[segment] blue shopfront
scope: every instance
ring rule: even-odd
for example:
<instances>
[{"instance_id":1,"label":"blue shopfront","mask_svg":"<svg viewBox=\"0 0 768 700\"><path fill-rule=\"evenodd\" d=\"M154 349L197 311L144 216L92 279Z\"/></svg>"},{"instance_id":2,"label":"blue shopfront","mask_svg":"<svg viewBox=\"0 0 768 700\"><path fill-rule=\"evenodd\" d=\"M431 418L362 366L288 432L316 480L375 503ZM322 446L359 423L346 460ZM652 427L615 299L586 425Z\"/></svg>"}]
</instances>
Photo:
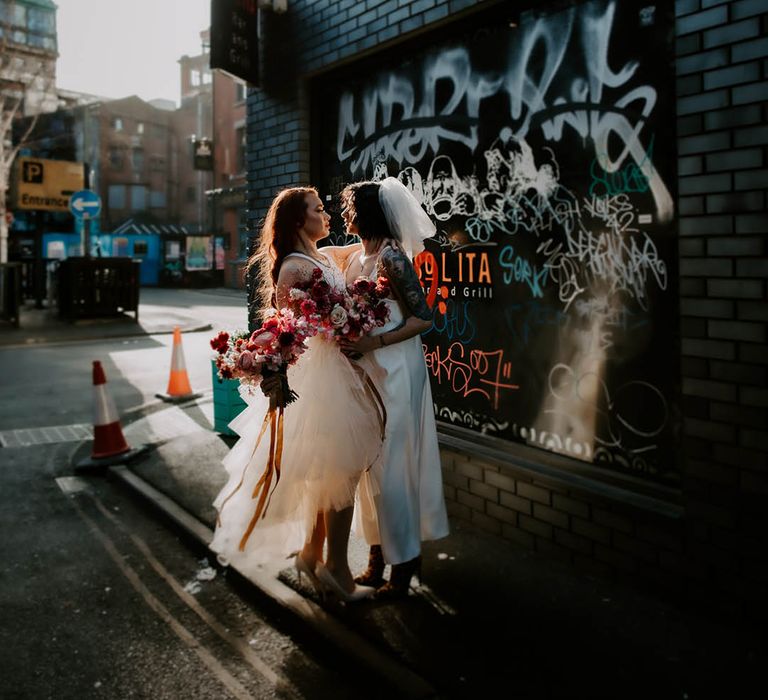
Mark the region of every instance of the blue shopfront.
<instances>
[{"instance_id":1,"label":"blue shopfront","mask_svg":"<svg viewBox=\"0 0 768 700\"><path fill-rule=\"evenodd\" d=\"M130 257L141 262L140 269L140 286L156 286L159 280L160 260L160 237L157 233L141 234L132 233L128 234L101 233L90 236L90 254L94 257ZM43 233L43 245L44 257L49 260L60 260L82 254L82 245L80 235L76 233L53 233Z\"/></svg>"}]
</instances>

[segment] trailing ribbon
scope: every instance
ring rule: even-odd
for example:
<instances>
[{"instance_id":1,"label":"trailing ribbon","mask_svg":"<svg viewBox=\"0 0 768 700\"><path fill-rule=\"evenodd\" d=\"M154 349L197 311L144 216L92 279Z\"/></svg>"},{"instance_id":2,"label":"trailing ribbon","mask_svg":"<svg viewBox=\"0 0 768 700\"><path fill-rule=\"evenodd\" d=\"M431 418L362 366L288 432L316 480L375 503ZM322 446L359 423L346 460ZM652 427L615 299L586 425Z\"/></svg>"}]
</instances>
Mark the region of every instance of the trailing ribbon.
<instances>
[{"instance_id":1,"label":"trailing ribbon","mask_svg":"<svg viewBox=\"0 0 768 700\"><path fill-rule=\"evenodd\" d=\"M226 504L242 486L244 482L245 475L250 465L250 457L244 468L239 482L232 492L223 500L217 514L217 526L221 526L221 513ZM270 424L271 412L268 411L265 415L264 420L252 452L251 459L259 445L268 425Z\"/></svg>"},{"instance_id":2,"label":"trailing ribbon","mask_svg":"<svg viewBox=\"0 0 768 700\"><path fill-rule=\"evenodd\" d=\"M298 396L288 385L285 369L264 376L277 376L278 381L270 392L270 404L251 454L243 470L239 482L233 490L222 502L217 515L217 525L221 527L221 514L226 504L243 486L245 477L254 455L259 446L268 426L270 430L270 443L267 464L264 471L255 486L251 498L258 499L253 516L239 544L239 550L243 552L248 540L259 519L265 517L269 504L280 479L283 444L284 409L287 404L293 402ZM274 477L274 487L269 491Z\"/></svg>"},{"instance_id":3,"label":"trailing ribbon","mask_svg":"<svg viewBox=\"0 0 768 700\"><path fill-rule=\"evenodd\" d=\"M284 406L270 407L266 419L268 418L270 423L270 444L267 465L252 493L252 499L258 499L254 514L239 544L239 550L244 551L247 542L259 519L265 517L269 503L280 478L282 450L283 444L283 430ZM270 486L274 475L275 481L274 487L270 493Z\"/></svg>"}]
</instances>

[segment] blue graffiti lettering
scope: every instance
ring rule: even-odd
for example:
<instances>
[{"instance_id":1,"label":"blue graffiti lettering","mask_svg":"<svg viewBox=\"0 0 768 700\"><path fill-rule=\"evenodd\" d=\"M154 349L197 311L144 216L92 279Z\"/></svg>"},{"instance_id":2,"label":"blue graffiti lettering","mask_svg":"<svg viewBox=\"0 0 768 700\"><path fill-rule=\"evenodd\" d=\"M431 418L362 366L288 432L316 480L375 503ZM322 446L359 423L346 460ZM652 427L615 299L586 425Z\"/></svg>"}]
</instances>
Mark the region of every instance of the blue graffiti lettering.
<instances>
[{"instance_id":1,"label":"blue graffiti lettering","mask_svg":"<svg viewBox=\"0 0 768 700\"><path fill-rule=\"evenodd\" d=\"M470 301L458 302L450 298L445 301L446 309L444 314L435 311L432 327L424 335L433 332L446 336L449 341L456 341L464 345L471 342L475 338L477 327L472 317L474 302Z\"/></svg>"},{"instance_id":2,"label":"blue graffiti lettering","mask_svg":"<svg viewBox=\"0 0 768 700\"><path fill-rule=\"evenodd\" d=\"M530 264L527 260L515 254L512 245L507 245L499 251L499 262L503 269L503 279L505 284L509 284L513 281L526 284L535 298L543 297L542 287L546 285L548 269L544 268L540 269Z\"/></svg>"}]
</instances>

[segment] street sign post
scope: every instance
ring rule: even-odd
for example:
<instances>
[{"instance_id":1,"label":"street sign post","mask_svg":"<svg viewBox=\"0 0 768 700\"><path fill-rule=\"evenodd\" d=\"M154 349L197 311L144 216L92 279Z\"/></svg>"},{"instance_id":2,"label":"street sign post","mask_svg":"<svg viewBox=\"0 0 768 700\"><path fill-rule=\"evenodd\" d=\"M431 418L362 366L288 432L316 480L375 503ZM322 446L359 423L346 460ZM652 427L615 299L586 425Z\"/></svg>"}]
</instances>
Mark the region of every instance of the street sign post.
<instances>
[{"instance_id":1,"label":"street sign post","mask_svg":"<svg viewBox=\"0 0 768 700\"><path fill-rule=\"evenodd\" d=\"M70 198L69 208L72 214L77 218L81 218L85 220L95 218L99 214L101 207L101 200L97 193L89 189L84 189L76 192Z\"/></svg>"},{"instance_id":2,"label":"street sign post","mask_svg":"<svg viewBox=\"0 0 768 700\"><path fill-rule=\"evenodd\" d=\"M82 219L83 223L83 253L84 257L90 257L90 220L96 217L100 213L101 205L101 200L97 193L89 189L84 189L76 192L71 196L69 206L71 213L78 219Z\"/></svg>"}]
</instances>

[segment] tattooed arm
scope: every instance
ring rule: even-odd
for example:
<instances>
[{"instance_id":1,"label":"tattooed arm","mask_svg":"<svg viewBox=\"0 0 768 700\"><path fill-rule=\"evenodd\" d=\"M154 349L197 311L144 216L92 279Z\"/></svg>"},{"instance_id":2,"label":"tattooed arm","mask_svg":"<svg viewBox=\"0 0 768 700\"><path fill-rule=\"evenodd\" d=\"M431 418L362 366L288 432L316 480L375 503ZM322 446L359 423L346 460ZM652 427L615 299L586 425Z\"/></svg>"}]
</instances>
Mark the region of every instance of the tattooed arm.
<instances>
[{"instance_id":1,"label":"tattooed arm","mask_svg":"<svg viewBox=\"0 0 768 700\"><path fill-rule=\"evenodd\" d=\"M380 260L384 274L388 279L393 290L393 294L400 304L404 316L414 316L422 320L432 322L432 312L429 308L416 272L412 263L405 253L399 249L389 247L382 254Z\"/></svg>"}]
</instances>

